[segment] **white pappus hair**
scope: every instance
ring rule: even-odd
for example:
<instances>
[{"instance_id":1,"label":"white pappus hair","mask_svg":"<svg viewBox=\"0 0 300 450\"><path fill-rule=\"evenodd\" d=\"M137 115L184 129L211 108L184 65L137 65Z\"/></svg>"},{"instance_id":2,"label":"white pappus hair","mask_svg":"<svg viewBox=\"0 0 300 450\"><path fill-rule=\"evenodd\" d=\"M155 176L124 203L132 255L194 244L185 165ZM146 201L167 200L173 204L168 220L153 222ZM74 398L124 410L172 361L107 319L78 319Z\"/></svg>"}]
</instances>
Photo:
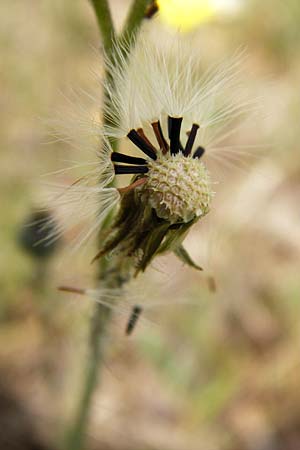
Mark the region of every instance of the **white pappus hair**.
<instances>
[{"instance_id":1,"label":"white pappus hair","mask_svg":"<svg viewBox=\"0 0 300 450\"><path fill-rule=\"evenodd\" d=\"M58 175L71 171L77 168L85 167L86 173L69 185L62 183L48 183L46 193L45 203L55 210L55 215L50 219L52 232L48 237L49 241L55 240L68 231L72 233L75 231L76 236L74 240L74 250L78 249L81 245L85 243L100 229L103 222L109 213L118 203L120 199L120 195L118 190L110 185L114 177L114 172L112 163L110 157L112 150L110 143L104 136L100 137L99 128L98 124L97 136L93 136L93 140L98 143L93 149L95 153L96 159L85 164L74 164L70 167L57 172Z\"/></svg>"},{"instance_id":2,"label":"white pappus hair","mask_svg":"<svg viewBox=\"0 0 300 450\"><path fill-rule=\"evenodd\" d=\"M243 88L241 64L244 52L239 52L207 70L203 70L201 59L193 48L179 37L161 47L147 36L141 33L132 43L114 44L112 57L105 60L107 79L103 84L105 94L104 109L105 125L93 119L85 120L83 124L87 130L91 150L97 154L97 160L91 163L92 170L66 188L59 185L54 185L56 199L55 205L64 212L60 216L64 218L56 229L56 234L61 234L69 228L75 228L80 221L87 219L93 224L81 231L78 244L85 242L101 225L109 212L118 204L121 197L119 190L110 185L115 176L114 167L111 161L112 150L109 139L126 137L131 130L145 129L155 122L160 121L164 130L168 116L174 118L183 118L183 140L188 140L188 133L194 123L198 125L199 132L196 138L197 145L206 147L208 157L221 148L222 142L237 126L237 119L255 106L256 100L249 100ZM83 130L79 126L78 135Z\"/></svg>"},{"instance_id":3,"label":"white pappus hair","mask_svg":"<svg viewBox=\"0 0 300 450\"><path fill-rule=\"evenodd\" d=\"M120 138L126 136L131 129L142 128L149 124L168 116L175 117L183 117L186 131L190 130L192 124L197 123L200 127L199 139L205 134L211 134L205 140L210 141L218 135L229 122L233 122L236 118L256 105L256 99L249 99L243 80L242 62L244 58L243 51L237 51L234 55L215 65L207 70L203 70L202 61L196 50L179 36L168 42L162 47L146 36L141 33L131 47L127 42L121 46L116 45L113 59L106 61L108 71L112 73L112 78L104 85L108 95L107 106L104 111L109 124L104 131L111 137Z\"/></svg>"}]
</instances>

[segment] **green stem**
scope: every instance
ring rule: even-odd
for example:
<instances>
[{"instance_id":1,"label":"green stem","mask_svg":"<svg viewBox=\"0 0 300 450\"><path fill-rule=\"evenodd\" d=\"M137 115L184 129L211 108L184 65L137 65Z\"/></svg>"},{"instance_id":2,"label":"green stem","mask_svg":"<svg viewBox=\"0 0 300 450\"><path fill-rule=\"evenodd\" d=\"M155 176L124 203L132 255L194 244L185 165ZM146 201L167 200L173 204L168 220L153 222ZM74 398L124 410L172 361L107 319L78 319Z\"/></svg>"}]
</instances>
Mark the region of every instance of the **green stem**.
<instances>
[{"instance_id":1,"label":"green stem","mask_svg":"<svg viewBox=\"0 0 300 450\"><path fill-rule=\"evenodd\" d=\"M113 43L115 39L115 32L109 5L107 0L90 0L94 9L98 24L99 30L100 30L103 41L104 48L107 54L111 54Z\"/></svg>"},{"instance_id":2,"label":"green stem","mask_svg":"<svg viewBox=\"0 0 300 450\"><path fill-rule=\"evenodd\" d=\"M105 334L107 326L110 320L111 310L97 303L91 325L90 346L90 352L87 364L85 378L78 411L71 429L67 436L67 440L65 448L69 450L81 450L84 446L92 397L99 377L99 370L100 364L103 359L103 340L102 338Z\"/></svg>"},{"instance_id":3,"label":"green stem","mask_svg":"<svg viewBox=\"0 0 300 450\"><path fill-rule=\"evenodd\" d=\"M103 360L103 351L104 339L111 317L111 310L97 303L91 323L90 338L90 352L84 379L83 388L80 399L74 422L68 433L65 445L65 450L82 450L84 447L90 412L93 395L100 377L100 371ZM113 42L115 35L111 14L107 0L90 0L94 8L99 28L101 33L106 54L111 54L113 47ZM146 7L150 0L135 0L130 10L123 34L127 39L131 39L138 29L145 14ZM115 263L113 261L101 260L101 283L107 288L121 288L123 281L115 275L118 273L118 268L111 266ZM110 218L105 225L105 227L109 226Z\"/></svg>"},{"instance_id":4,"label":"green stem","mask_svg":"<svg viewBox=\"0 0 300 450\"><path fill-rule=\"evenodd\" d=\"M121 39L132 39L136 33L141 24L141 23L145 16L147 7L151 0L135 0L132 4L131 8L130 8L122 34Z\"/></svg>"}]
</instances>

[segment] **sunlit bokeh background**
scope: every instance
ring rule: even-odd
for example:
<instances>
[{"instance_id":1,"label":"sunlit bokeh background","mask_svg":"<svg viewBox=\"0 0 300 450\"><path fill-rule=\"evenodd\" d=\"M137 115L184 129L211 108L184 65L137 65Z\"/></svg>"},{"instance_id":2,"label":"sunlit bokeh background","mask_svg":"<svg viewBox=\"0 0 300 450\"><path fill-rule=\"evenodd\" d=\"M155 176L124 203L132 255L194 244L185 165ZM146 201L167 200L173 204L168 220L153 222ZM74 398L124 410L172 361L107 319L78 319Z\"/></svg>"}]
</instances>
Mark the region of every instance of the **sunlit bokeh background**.
<instances>
[{"instance_id":1,"label":"sunlit bokeh background","mask_svg":"<svg viewBox=\"0 0 300 450\"><path fill-rule=\"evenodd\" d=\"M204 223L199 223L187 238L186 245L194 259L206 269L201 273L182 266L172 256L155 261L147 275L130 288L123 305L117 308L106 342L106 353L100 384L94 400L86 450L300 450L300 288L299 267L300 245L300 126L300 5L299 0L245 0L225 2L160 0L161 15L144 24L163 43L165 34L179 30L190 34L192 44L212 62L225 58L240 48L246 48L245 70L249 92L262 99L260 118L249 122L243 132L229 139L228 145L239 143L251 144L245 155L225 152L215 176L221 183L214 210ZM95 268L91 268L92 245L77 257L68 253L72 236L66 234L48 256L28 251L28 225L47 188L45 174L66 167L69 161L85 162L86 153L56 139L49 125L52 119L67 121L74 90L88 90L96 67L101 67L101 45L92 9L88 1L56 0L1 0L0 5L1 92L0 103L0 199L1 203L0 266L0 450L55 449L71 420L79 398L87 350L88 324L94 304L91 300L57 292L57 286L64 283L81 287L93 286ZM132 336L126 338L124 331L130 310L128 303L137 299L145 305L145 313ZM121 29L129 4L126 0L110 0L116 28ZM72 175L67 172L59 175L61 181L72 182ZM73 99L71 105L76 115Z\"/></svg>"}]
</instances>

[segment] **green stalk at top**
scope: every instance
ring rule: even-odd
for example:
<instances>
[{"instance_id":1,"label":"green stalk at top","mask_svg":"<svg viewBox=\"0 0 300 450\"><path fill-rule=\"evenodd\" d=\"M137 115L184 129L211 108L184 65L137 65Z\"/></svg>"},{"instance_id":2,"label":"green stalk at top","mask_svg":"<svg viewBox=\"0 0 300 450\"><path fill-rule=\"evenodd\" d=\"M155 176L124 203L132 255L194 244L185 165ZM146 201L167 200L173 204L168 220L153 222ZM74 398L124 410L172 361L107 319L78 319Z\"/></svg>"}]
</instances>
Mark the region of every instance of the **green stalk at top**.
<instances>
[{"instance_id":1,"label":"green stalk at top","mask_svg":"<svg viewBox=\"0 0 300 450\"><path fill-rule=\"evenodd\" d=\"M120 39L126 38L124 39L132 39L136 33L142 21L145 16L146 10L151 0L135 0L132 4L128 14L124 28Z\"/></svg>"},{"instance_id":2,"label":"green stalk at top","mask_svg":"<svg viewBox=\"0 0 300 450\"><path fill-rule=\"evenodd\" d=\"M104 48L107 54L111 53L113 43L115 39L115 32L111 14L109 5L107 0L90 0L94 9L97 20L98 26L102 37L103 43Z\"/></svg>"}]
</instances>

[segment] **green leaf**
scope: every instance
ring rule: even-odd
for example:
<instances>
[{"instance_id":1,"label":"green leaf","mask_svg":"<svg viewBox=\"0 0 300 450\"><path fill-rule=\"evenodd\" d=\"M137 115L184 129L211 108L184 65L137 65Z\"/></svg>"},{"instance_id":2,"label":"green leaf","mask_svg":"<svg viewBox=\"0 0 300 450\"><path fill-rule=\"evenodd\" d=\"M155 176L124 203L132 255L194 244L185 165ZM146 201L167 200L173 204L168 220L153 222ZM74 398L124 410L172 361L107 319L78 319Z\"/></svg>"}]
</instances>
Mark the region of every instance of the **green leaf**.
<instances>
[{"instance_id":1,"label":"green leaf","mask_svg":"<svg viewBox=\"0 0 300 450\"><path fill-rule=\"evenodd\" d=\"M153 258L157 252L164 238L168 231L170 224L167 222L163 222L163 223L154 227L148 234L141 246L144 252L143 257L139 265L137 273L140 270L144 271Z\"/></svg>"},{"instance_id":2,"label":"green leaf","mask_svg":"<svg viewBox=\"0 0 300 450\"><path fill-rule=\"evenodd\" d=\"M198 270L202 271L203 269L203 268L196 264L192 259L185 248L181 245L180 245L175 249L174 250L174 254L184 263Z\"/></svg>"},{"instance_id":3,"label":"green leaf","mask_svg":"<svg viewBox=\"0 0 300 450\"><path fill-rule=\"evenodd\" d=\"M168 231L166 238L161 246L160 245L159 252L161 254L170 251L174 251L183 241L184 240L189 229L198 219L194 219L193 221L187 223L175 224L171 225Z\"/></svg>"}]
</instances>

